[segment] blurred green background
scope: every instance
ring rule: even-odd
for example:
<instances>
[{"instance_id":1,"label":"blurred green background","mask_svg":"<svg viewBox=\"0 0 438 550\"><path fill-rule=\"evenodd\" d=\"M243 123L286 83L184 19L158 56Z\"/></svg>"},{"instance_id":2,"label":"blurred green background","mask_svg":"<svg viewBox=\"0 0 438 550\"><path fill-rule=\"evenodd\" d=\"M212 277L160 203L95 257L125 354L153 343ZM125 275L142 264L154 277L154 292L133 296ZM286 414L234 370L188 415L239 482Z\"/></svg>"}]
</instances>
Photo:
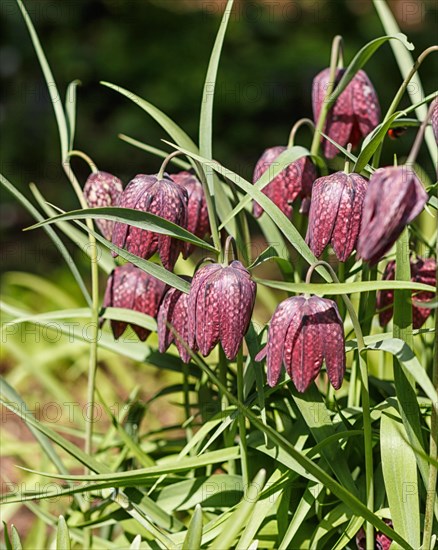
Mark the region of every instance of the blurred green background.
<instances>
[{"instance_id":1,"label":"blurred green background","mask_svg":"<svg viewBox=\"0 0 438 550\"><path fill-rule=\"evenodd\" d=\"M119 140L116 134L123 133L157 147L166 136L159 126L132 102L99 84L102 79L123 86L156 105L186 130L196 141L203 81L224 4L223 0L27 0L25 4L35 24L62 96L69 82L79 78L76 148L88 152L100 169L118 174L126 184L137 172L154 173L160 164L158 159ZM225 42L217 84L214 121L214 156L226 166L250 179L254 165L264 148L286 143L291 126L299 118L311 115L311 83L315 74L328 65L332 37L338 33L344 36L346 64L363 44L384 33L370 0L339 1L237 0ZM0 161L2 174L29 196L28 183L34 180L47 199L67 210L76 207L76 199L59 165L59 143L55 120L44 80L25 26L14 0L2 1L2 43L0 49L2 96L0 111L2 144ZM44 273L58 269L59 260L53 247L41 231L26 234L24 239L20 228L32 222L22 208L3 193L0 220L5 233L1 269L27 269ZM390 1L402 30L415 45L414 57L435 41L438 15L437 1ZM378 92L384 113L402 80L390 48L387 43L369 62L366 69ZM388 141L382 159L390 164L394 153L407 154L416 129L410 129L398 142ZM430 58L421 69L421 76L426 94L437 88L436 67ZM82 183L89 171L80 159L72 162ZM306 129L297 138L305 145L311 141ZM419 159L430 173L432 169L425 155ZM410 104L406 97L402 105Z\"/></svg>"}]
</instances>

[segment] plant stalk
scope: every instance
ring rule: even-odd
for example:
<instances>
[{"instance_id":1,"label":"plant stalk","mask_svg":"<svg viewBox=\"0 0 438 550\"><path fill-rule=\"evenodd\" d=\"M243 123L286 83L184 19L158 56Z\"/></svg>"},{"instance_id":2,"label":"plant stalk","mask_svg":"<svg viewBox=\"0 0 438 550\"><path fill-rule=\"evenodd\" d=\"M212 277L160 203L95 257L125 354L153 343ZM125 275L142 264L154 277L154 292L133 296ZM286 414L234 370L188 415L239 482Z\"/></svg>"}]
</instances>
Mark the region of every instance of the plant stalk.
<instances>
[{"instance_id":1,"label":"plant stalk","mask_svg":"<svg viewBox=\"0 0 438 550\"><path fill-rule=\"evenodd\" d=\"M244 415L238 410L238 419L241 453L241 467L244 487L248 487L249 481L249 475L246 434L246 424ZM243 351L241 346L238 353L237 360L237 396L239 401L244 405L244 372Z\"/></svg>"}]
</instances>

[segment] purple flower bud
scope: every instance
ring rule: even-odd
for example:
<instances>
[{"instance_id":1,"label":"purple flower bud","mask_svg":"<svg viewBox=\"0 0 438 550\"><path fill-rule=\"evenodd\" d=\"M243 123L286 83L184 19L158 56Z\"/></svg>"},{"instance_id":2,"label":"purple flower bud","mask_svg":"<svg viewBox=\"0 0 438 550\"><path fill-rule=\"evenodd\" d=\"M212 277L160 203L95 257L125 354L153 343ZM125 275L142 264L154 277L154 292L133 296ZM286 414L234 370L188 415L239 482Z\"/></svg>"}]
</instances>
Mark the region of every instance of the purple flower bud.
<instances>
[{"instance_id":1,"label":"purple flower bud","mask_svg":"<svg viewBox=\"0 0 438 550\"><path fill-rule=\"evenodd\" d=\"M131 208L157 215L186 229L187 225L187 205L188 201L187 192L183 187L175 183L166 174L161 181L156 176L139 174L131 181L120 196L118 203L119 207ZM184 245L183 241L161 234L131 226L117 221L114 226L112 242L116 245L125 249L131 253L146 259L158 252L164 267L169 270L173 269L179 254L183 249Z\"/></svg>"},{"instance_id":2,"label":"purple flower bud","mask_svg":"<svg viewBox=\"0 0 438 550\"><path fill-rule=\"evenodd\" d=\"M340 261L345 262L356 246L362 215L363 203L368 183L364 178L357 174L347 174L341 171L328 176L321 177L315 181L313 185L309 216L309 222L306 240L315 256L319 257L327 245L331 243L337 257Z\"/></svg>"},{"instance_id":3,"label":"purple flower bud","mask_svg":"<svg viewBox=\"0 0 438 550\"><path fill-rule=\"evenodd\" d=\"M353 148L358 145L360 139L369 134L380 122L380 107L376 92L365 71L359 70L351 81L337 99L327 115L323 132L340 145L344 147L350 142ZM315 78L312 87L312 103L315 123L317 123L329 84L330 68L322 70ZM326 158L334 158L338 153L338 149L327 140L323 139L322 149ZM335 77L335 88L343 76L345 69L337 69Z\"/></svg>"},{"instance_id":4,"label":"purple flower bud","mask_svg":"<svg viewBox=\"0 0 438 550\"><path fill-rule=\"evenodd\" d=\"M361 227L359 235L357 250L360 258L375 264L394 244L407 224L411 222L422 210L427 201L428 196L415 172L406 166L387 167L376 170L370 178L367 192L364 200Z\"/></svg>"},{"instance_id":5,"label":"purple flower bud","mask_svg":"<svg viewBox=\"0 0 438 550\"><path fill-rule=\"evenodd\" d=\"M171 287L167 292L161 304L157 318L159 346L159 351L163 354L174 341L182 360L187 364L190 360L190 354L181 342L168 327L169 322L181 338L188 346L188 294L184 293L177 289Z\"/></svg>"},{"instance_id":6,"label":"purple flower bud","mask_svg":"<svg viewBox=\"0 0 438 550\"><path fill-rule=\"evenodd\" d=\"M103 307L111 307L131 309L151 316L155 318L158 312L158 309L166 289L166 284L143 271L129 262L121 266L116 267L111 274L108 279L103 302ZM122 335L126 328L128 323L112 320L111 326L115 340ZM132 329L133 329L141 341L145 341L151 331L137 325L131 324ZM101 319L101 325L105 322Z\"/></svg>"},{"instance_id":7,"label":"purple flower bud","mask_svg":"<svg viewBox=\"0 0 438 550\"><path fill-rule=\"evenodd\" d=\"M436 286L436 260L433 258L424 259L418 257L416 262L410 260L411 272L411 281ZM394 290L382 290L377 292L376 307L380 310L379 315L379 322L382 327L387 325L393 316L393 312ZM417 329L421 328L431 313L431 309L413 305L412 311L413 315L413 327ZM412 296L414 301L426 303L434 297L434 293L425 291L417 292L413 291ZM391 260L386 267L382 277L383 280L395 280L395 269L396 265L394 260Z\"/></svg>"},{"instance_id":8,"label":"purple flower bud","mask_svg":"<svg viewBox=\"0 0 438 550\"><path fill-rule=\"evenodd\" d=\"M317 176L317 170L308 157L302 157L290 164L283 170L268 184L263 188L262 192L269 197L288 218L292 216L292 202L299 196L303 198L310 197L312 185ZM255 167L253 178L253 184L269 169L274 169L276 164L275 161L287 148L283 146L276 146L265 150ZM263 208L258 203L254 202L253 211L255 217L259 218L263 212Z\"/></svg>"},{"instance_id":9,"label":"purple flower bud","mask_svg":"<svg viewBox=\"0 0 438 550\"><path fill-rule=\"evenodd\" d=\"M87 203L90 208L112 206L116 205L120 195L123 191L123 185L121 180L115 176L106 172L98 171L90 175L87 180L84 187L83 192ZM114 223L112 220L105 220L95 220L102 234L106 239L111 240Z\"/></svg>"},{"instance_id":10,"label":"purple flower bud","mask_svg":"<svg viewBox=\"0 0 438 550\"><path fill-rule=\"evenodd\" d=\"M432 105L431 122L436 142L437 142L438 145L438 98L437 98L433 101Z\"/></svg>"},{"instance_id":11,"label":"purple flower bud","mask_svg":"<svg viewBox=\"0 0 438 550\"><path fill-rule=\"evenodd\" d=\"M280 303L273 316L269 328L267 346L257 355L256 360L260 361L267 355L268 384L272 387L276 385L280 376L283 364L299 393L304 392L319 373L323 362L325 362L330 381L335 389L340 389L345 371L345 353L343 325L335 302L331 300L317 297L296 296L287 299Z\"/></svg>"},{"instance_id":12,"label":"purple flower bud","mask_svg":"<svg viewBox=\"0 0 438 550\"><path fill-rule=\"evenodd\" d=\"M202 185L196 177L187 171L185 171L171 175L171 179L185 188L188 195L188 215L187 230L200 238L203 238L210 233L210 229L207 205L204 190ZM189 243L185 243L183 251L183 258L188 258L194 250L194 245Z\"/></svg>"},{"instance_id":13,"label":"purple flower bud","mask_svg":"<svg viewBox=\"0 0 438 550\"><path fill-rule=\"evenodd\" d=\"M239 261L234 261L227 267L220 264L211 264L204 266L198 270L193 278L188 300L188 318L189 324L188 341L191 348L196 344L202 355L207 356L220 340L226 356L231 360L235 358L249 325L256 295L256 285L251 279L249 273Z\"/></svg>"}]
</instances>

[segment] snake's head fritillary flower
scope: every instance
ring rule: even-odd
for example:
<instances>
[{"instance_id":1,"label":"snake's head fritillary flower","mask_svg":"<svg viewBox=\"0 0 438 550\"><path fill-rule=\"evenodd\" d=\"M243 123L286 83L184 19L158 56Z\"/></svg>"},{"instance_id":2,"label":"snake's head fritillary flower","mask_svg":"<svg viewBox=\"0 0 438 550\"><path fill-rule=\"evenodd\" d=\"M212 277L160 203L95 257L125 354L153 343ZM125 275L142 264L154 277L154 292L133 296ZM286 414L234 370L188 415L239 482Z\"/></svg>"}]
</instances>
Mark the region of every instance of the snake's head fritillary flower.
<instances>
[{"instance_id":1,"label":"snake's head fritillary flower","mask_svg":"<svg viewBox=\"0 0 438 550\"><path fill-rule=\"evenodd\" d=\"M375 535L375 550L389 550L391 545L392 541L389 537L380 531L377 531ZM365 531L362 527L356 535L356 540L357 550L366 550L366 535ZM393 528L392 520L384 519L384 521L389 527Z\"/></svg>"},{"instance_id":2,"label":"snake's head fritillary flower","mask_svg":"<svg viewBox=\"0 0 438 550\"><path fill-rule=\"evenodd\" d=\"M298 391L303 393L319 373L324 360L330 381L335 389L340 389L345 371L345 353L343 325L335 301L318 297L295 296L287 299L280 303L271 319L266 347L256 356L257 362L267 357L267 366L268 384L272 387L278 383L283 365Z\"/></svg>"},{"instance_id":3,"label":"snake's head fritillary flower","mask_svg":"<svg viewBox=\"0 0 438 550\"><path fill-rule=\"evenodd\" d=\"M121 180L112 174L103 171L100 171L90 174L85 184L83 191L86 202L90 208L113 206L116 205L119 197L123 191L123 185ZM95 220L102 234L106 239L111 240L114 223L112 220L105 220Z\"/></svg>"},{"instance_id":4,"label":"snake's head fritillary flower","mask_svg":"<svg viewBox=\"0 0 438 550\"><path fill-rule=\"evenodd\" d=\"M292 214L292 202L299 197L304 199L310 197L312 185L317 176L317 172L315 167L307 156L298 159L287 166L269 183L262 189L263 193L269 197L289 219ZM287 148L283 146L277 146L266 149L258 161L255 168L253 178L253 184L268 170L272 170L275 166L275 161ZM260 217L263 212L263 208L258 203L254 202L253 213L256 218Z\"/></svg>"},{"instance_id":5,"label":"snake's head fritillary flower","mask_svg":"<svg viewBox=\"0 0 438 550\"><path fill-rule=\"evenodd\" d=\"M187 209L188 199L186 190L165 175L159 180L156 176L140 174L131 180L119 198L118 207L130 208L150 213L159 216L180 226L185 229L187 228ZM115 245L125 249L131 253L146 259L158 252L163 265L167 270L172 270L180 253L183 249L184 242L166 235L134 227L122 222L115 222L113 232L112 241Z\"/></svg>"},{"instance_id":6,"label":"snake's head fritillary flower","mask_svg":"<svg viewBox=\"0 0 438 550\"><path fill-rule=\"evenodd\" d=\"M437 98L432 102L431 122L436 142L437 142L438 145L438 98Z\"/></svg>"},{"instance_id":7,"label":"snake's head fritillary flower","mask_svg":"<svg viewBox=\"0 0 438 550\"><path fill-rule=\"evenodd\" d=\"M309 216L309 222L306 240L315 256L319 257L330 242L338 259L343 262L347 260L356 245L361 223L363 203L368 183L362 176L353 173L349 174L341 171L328 176L318 178L313 185Z\"/></svg>"},{"instance_id":8,"label":"snake's head fritillary flower","mask_svg":"<svg viewBox=\"0 0 438 550\"><path fill-rule=\"evenodd\" d=\"M373 130L380 123L380 108L377 94L370 80L363 70L359 70L344 90L339 96L332 107L328 112L324 127L323 132L340 145L344 147L350 142L353 148L358 145L359 141ZM314 119L316 124L328 89L330 76L330 69L324 69L315 77L312 87L312 100ZM334 145L324 138L322 144L323 151L326 158L334 158L339 151ZM346 69L336 69L335 86L339 83Z\"/></svg>"},{"instance_id":9,"label":"snake's head fritillary flower","mask_svg":"<svg viewBox=\"0 0 438 550\"><path fill-rule=\"evenodd\" d=\"M103 302L103 307L126 308L149 315L155 318L160 304L166 289L166 284L130 263L127 263L122 266L116 267L111 274L108 279ZM124 333L128 323L120 321L111 320L111 328L116 340ZM151 331L134 324L130 325L141 341L145 341ZM105 320L101 320L102 325Z\"/></svg>"},{"instance_id":10,"label":"snake's head fritillary flower","mask_svg":"<svg viewBox=\"0 0 438 550\"><path fill-rule=\"evenodd\" d=\"M411 281L430 285L431 286L436 286L436 261L433 257L425 259L418 257L416 261L410 260L411 272ZM430 315L432 310L426 307L417 307L414 302L420 302L425 304L433 298L435 294L426 291L416 292L414 291L412 295L413 305L412 311L413 319L413 327L417 329L421 328ZM394 290L380 290L377 294L376 306L379 311L379 322L382 327L387 325L393 316ZM391 260L386 267L382 277L383 280L395 280L395 269L396 265L394 260Z\"/></svg>"},{"instance_id":11,"label":"snake's head fritillary flower","mask_svg":"<svg viewBox=\"0 0 438 550\"><path fill-rule=\"evenodd\" d=\"M181 185L186 189L188 196L188 213L187 230L200 238L203 238L210 233L210 229L207 205L204 190L200 181L192 174L186 170L179 173L171 175L172 180ZM183 258L188 258L194 250L194 245L189 243L185 243L183 251Z\"/></svg>"},{"instance_id":12,"label":"snake's head fritillary flower","mask_svg":"<svg viewBox=\"0 0 438 550\"><path fill-rule=\"evenodd\" d=\"M414 171L406 166L386 167L376 170L371 176L364 201L361 226L357 249L359 257L374 264L391 248L402 232L406 225L412 221L422 210L428 199L428 195Z\"/></svg>"},{"instance_id":13,"label":"snake's head fritillary flower","mask_svg":"<svg viewBox=\"0 0 438 550\"><path fill-rule=\"evenodd\" d=\"M256 284L250 279L250 274L239 261L233 261L227 267L220 264L209 264L200 268L193 278L188 299L188 322L189 328L188 341L192 350L195 344L205 357L210 353L217 343L220 342L227 358L231 360L235 358L249 325L256 295Z\"/></svg>"},{"instance_id":14,"label":"snake's head fritillary flower","mask_svg":"<svg viewBox=\"0 0 438 550\"><path fill-rule=\"evenodd\" d=\"M159 346L159 352L164 353L172 343L175 343L182 360L187 364L190 360L190 355L182 342L172 331L168 325L172 325L176 332L185 344L188 345L188 295L175 288L171 288L166 293L159 310L157 318Z\"/></svg>"}]
</instances>

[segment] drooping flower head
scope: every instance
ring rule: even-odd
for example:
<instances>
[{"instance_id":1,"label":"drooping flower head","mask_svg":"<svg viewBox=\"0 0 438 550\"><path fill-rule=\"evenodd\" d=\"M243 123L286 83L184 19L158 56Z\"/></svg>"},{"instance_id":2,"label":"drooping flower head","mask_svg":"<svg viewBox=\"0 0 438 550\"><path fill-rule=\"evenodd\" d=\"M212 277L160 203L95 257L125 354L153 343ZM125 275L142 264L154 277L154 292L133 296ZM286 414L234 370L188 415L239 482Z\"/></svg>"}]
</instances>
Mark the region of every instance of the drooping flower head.
<instances>
[{"instance_id":1,"label":"drooping flower head","mask_svg":"<svg viewBox=\"0 0 438 550\"><path fill-rule=\"evenodd\" d=\"M431 108L431 122L435 138L435 140L438 145L438 98L436 98L433 102Z\"/></svg>"},{"instance_id":2,"label":"drooping flower head","mask_svg":"<svg viewBox=\"0 0 438 550\"><path fill-rule=\"evenodd\" d=\"M101 171L91 173L85 184L83 191L85 199L90 208L112 206L116 205L119 197L123 190L123 185L121 180L112 174ZM111 240L114 223L112 220L95 220L102 234L106 239Z\"/></svg>"},{"instance_id":3,"label":"drooping flower head","mask_svg":"<svg viewBox=\"0 0 438 550\"><path fill-rule=\"evenodd\" d=\"M200 181L192 174L186 170L179 173L171 175L171 179L185 188L188 195L188 213L187 230L200 238L203 238L210 233L210 229L207 205L204 190ZM183 258L188 258L194 250L194 245L185 242L183 252Z\"/></svg>"},{"instance_id":4,"label":"drooping flower head","mask_svg":"<svg viewBox=\"0 0 438 550\"><path fill-rule=\"evenodd\" d=\"M357 146L360 140L371 132L380 122L380 108L377 94L365 71L359 70L344 90L339 96L332 107L328 112L324 127L323 132L340 145L344 147L350 142L353 148ZM324 69L315 77L312 87L312 100L314 119L316 125L329 85L330 69ZM324 138L321 142L325 158L333 158L338 154L338 150L334 145ZM346 69L336 69L334 88L338 84Z\"/></svg>"},{"instance_id":5,"label":"drooping flower head","mask_svg":"<svg viewBox=\"0 0 438 550\"><path fill-rule=\"evenodd\" d=\"M159 352L164 353L172 343L175 343L182 360L187 364L190 360L190 355L179 338L173 333L168 324L172 325L175 330L184 342L188 345L188 295L175 288L171 288L166 293L159 310L157 318L159 346Z\"/></svg>"},{"instance_id":6,"label":"drooping flower head","mask_svg":"<svg viewBox=\"0 0 438 550\"><path fill-rule=\"evenodd\" d=\"M349 174L341 171L328 176L322 177L316 180L313 185L309 216L309 222L306 240L315 256L319 257L330 242L338 259L343 262L347 260L356 245L361 222L363 203L368 183L362 176L353 173Z\"/></svg>"},{"instance_id":7,"label":"drooping flower head","mask_svg":"<svg viewBox=\"0 0 438 550\"><path fill-rule=\"evenodd\" d=\"M411 272L411 281L436 286L436 260L433 258L424 259L419 257L416 261L410 260ZM415 305L415 302L421 302L425 304L434 297L434 293L425 291L417 292L413 291L412 298L414 302L412 309L413 321L413 327L417 329L421 328L430 315L432 310L426 307L419 307ZM377 294L376 306L379 311L379 322L382 327L387 325L393 316L394 290L379 290ZM386 266L385 270L382 277L383 280L395 280L395 271L396 265L394 260L391 260Z\"/></svg>"},{"instance_id":8,"label":"drooping flower head","mask_svg":"<svg viewBox=\"0 0 438 550\"><path fill-rule=\"evenodd\" d=\"M193 278L188 300L188 318L189 324L188 340L190 347L197 346L203 356L207 356L219 341L227 358L231 360L235 358L249 325L256 295L256 284L250 279L250 274L239 261L233 261L227 266L220 264L210 264L202 267L198 270Z\"/></svg>"},{"instance_id":9,"label":"drooping flower head","mask_svg":"<svg viewBox=\"0 0 438 550\"><path fill-rule=\"evenodd\" d=\"M317 176L317 172L315 167L307 156L298 159L287 166L268 184L263 188L262 192L270 198L280 209L286 216L290 218L292 214L292 202L299 197L304 198L310 197L312 185ZM284 152L287 148L283 146L277 146L266 149L261 157L258 161L255 168L253 178L253 184L268 170L272 170L279 155ZM256 218L259 218L263 212L263 208L258 203L254 202L253 213Z\"/></svg>"},{"instance_id":10,"label":"drooping flower head","mask_svg":"<svg viewBox=\"0 0 438 550\"><path fill-rule=\"evenodd\" d=\"M331 300L318 297L295 296L285 300L279 304L270 322L267 345L256 357L257 362L267 357L268 384L272 387L277 384L283 365L299 392L304 392L319 373L324 360L331 384L336 389L340 389L345 371L345 355L343 326L336 303Z\"/></svg>"},{"instance_id":11,"label":"drooping flower head","mask_svg":"<svg viewBox=\"0 0 438 550\"><path fill-rule=\"evenodd\" d=\"M108 279L103 302L103 307L125 308L140 312L151 316L155 318L160 304L166 289L166 284L130 263L115 268ZM124 332L127 327L127 323L121 321L111 320L111 327L115 339L118 339ZM134 324L130 325L141 341L145 341L151 331ZM101 325L105 322L101 319Z\"/></svg>"},{"instance_id":12,"label":"drooping flower head","mask_svg":"<svg viewBox=\"0 0 438 550\"><path fill-rule=\"evenodd\" d=\"M376 263L394 244L407 224L411 222L422 210L427 201L428 196L421 183L414 171L406 166L386 167L376 170L371 176L364 201L361 226L357 249L359 257L371 263Z\"/></svg>"},{"instance_id":13,"label":"drooping flower head","mask_svg":"<svg viewBox=\"0 0 438 550\"><path fill-rule=\"evenodd\" d=\"M173 181L166 175L160 180L154 175L139 174L131 181L120 196L118 203L118 207L130 208L150 213L166 219L186 229L187 225L187 207L188 201L187 190ZM164 267L169 270L173 269L179 254L183 249L184 242L166 235L135 227L117 221L114 225L112 243L146 260L158 252Z\"/></svg>"}]
</instances>

